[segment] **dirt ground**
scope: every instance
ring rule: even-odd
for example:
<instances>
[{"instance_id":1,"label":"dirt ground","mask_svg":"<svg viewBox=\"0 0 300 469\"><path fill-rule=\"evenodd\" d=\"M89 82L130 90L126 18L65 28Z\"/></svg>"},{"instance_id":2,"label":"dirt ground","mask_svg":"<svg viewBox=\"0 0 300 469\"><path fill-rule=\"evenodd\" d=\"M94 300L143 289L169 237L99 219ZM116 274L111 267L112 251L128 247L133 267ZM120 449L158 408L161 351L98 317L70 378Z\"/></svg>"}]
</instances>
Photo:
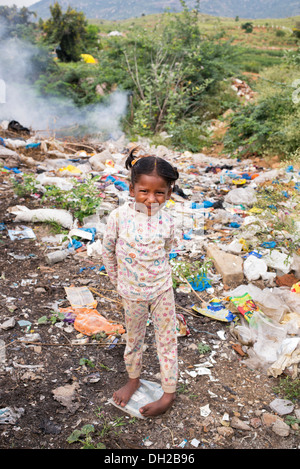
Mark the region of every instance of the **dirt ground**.
<instances>
[{"instance_id":1,"label":"dirt ground","mask_svg":"<svg viewBox=\"0 0 300 469\"><path fill-rule=\"evenodd\" d=\"M125 382L126 374L123 360L124 344L121 340L111 349L105 341L89 340L85 345L73 325L62 322L38 324L38 320L45 315L50 318L55 304L64 307L69 306L64 287L86 285L100 293L93 295L98 302L97 310L111 320L123 322L123 309L106 275L100 275L99 266L82 253L52 266L46 264L44 255L45 247L41 241L42 237L50 233L48 226L40 224L26 224L34 229L37 238L12 241L5 231L0 232L0 265L1 269L0 324L12 316L17 321L12 328L0 331L0 337L6 358L5 365L0 367L0 409L8 408L22 412L13 423L0 424L0 449L79 449L89 444L93 449L102 444L109 450L158 450L175 449L186 439L184 450L216 449L299 449L299 430L291 429L288 436L279 436L263 418L264 415L275 415L269 405L277 396L273 391L279 380L267 376L264 372L249 369L243 362L243 358L235 349L236 340L230 335L229 325L203 316L193 316L187 312L196 299L192 294L176 293L177 312L184 315L191 335L178 337L180 379L175 404L165 415L149 419L134 419L108 402L113 392ZM6 211L9 206L23 204L31 208L40 206L34 199L18 200L2 176L0 198L0 220L9 229L15 228L14 217ZM155 349L153 328L151 322L147 329L143 374L144 379L159 382L159 368ZM187 373L196 364L202 363L211 360L211 376L205 375L193 378ZM55 390L71 385L74 393L67 403L55 398ZM71 443L67 440L75 430L80 430L86 425L93 425L93 432ZM210 347L210 353L201 355L198 349L199 342ZM22 342L29 335L40 334L36 343ZM247 424L246 428L231 425L234 419ZM203 415L203 409L209 404L209 415ZM30 326L26 325L20 321L30 321Z\"/></svg>"}]
</instances>

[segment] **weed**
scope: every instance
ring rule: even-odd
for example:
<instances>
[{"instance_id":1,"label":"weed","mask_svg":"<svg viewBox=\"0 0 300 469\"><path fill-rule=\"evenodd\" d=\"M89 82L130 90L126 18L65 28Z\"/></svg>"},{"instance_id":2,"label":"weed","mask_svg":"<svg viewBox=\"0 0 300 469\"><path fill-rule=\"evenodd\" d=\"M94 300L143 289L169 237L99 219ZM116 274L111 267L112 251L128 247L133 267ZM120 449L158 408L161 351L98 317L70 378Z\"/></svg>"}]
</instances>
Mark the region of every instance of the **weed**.
<instances>
[{"instance_id":1,"label":"weed","mask_svg":"<svg viewBox=\"0 0 300 469\"><path fill-rule=\"evenodd\" d=\"M205 282L209 282L206 276L208 271L212 264L211 260L208 260L202 263L201 261L196 261L192 263L187 261L181 261L171 260L172 269L173 285L176 289L177 284L185 279L195 284L195 290Z\"/></svg>"},{"instance_id":2,"label":"weed","mask_svg":"<svg viewBox=\"0 0 300 469\"><path fill-rule=\"evenodd\" d=\"M100 406L95 413L100 420L100 429L95 436L95 429L94 425L89 424L85 425L80 429L74 430L71 434L67 439L68 444L77 443L81 443L82 445L81 449L106 449L105 443L99 442L94 442L95 438L98 437L102 438L106 437L112 433L115 435L119 434L121 430L116 430L116 428L125 426L128 422L130 424L135 423L136 419L132 417L127 423L122 415L122 417L116 417L113 421L105 413Z\"/></svg>"},{"instance_id":3,"label":"weed","mask_svg":"<svg viewBox=\"0 0 300 469\"><path fill-rule=\"evenodd\" d=\"M26 174L24 173L21 178L21 179L13 177L11 179L12 186L14 191L19 197L23 197L31 195L39 191L38 186L36 182L35 176L32 174Z\"/></svg>"},{"instance_id":4,"label":"weed","mask_svg":"<svg viewBox=\"0 0 300 469\"><path fill-rule=\"evenodd\" d=\"M291 415L287 415L285 419L285 423L291 426L295 424L300 424L300 419L298 419L295 417Z\"/></svg>"},{"instance_id":5,"label":"weed","mask_svg":"<svg viewBox=\"0 0 300 469\"><path fill-rule=\"evenodd\" d=\"M291 378L287 377L283 378L280 378L279 381L278 386L277 386L273 389L275 393L281 395L285 398L295 402L299 401L300 397L300 379L296 379L292 380Z\"/></svg>"},{"instance_id":6,"label":"weed","mask_svg":"<svg viewBox=\"0 0 300 469\"><path fill-rule=\"evenodd\" d=\"M70 436L68 437L67 442L70 444L78 442L82 443L83 445L81 449L106 449L106 446L102 443L101 442L96 444L96 445L93 443L91 433L94 433L95 430L93 425L87 424L80 429L78 430L74 430Z\"/></svg>"},{"instance_id":7,"label":"weed","mask_svg":"<svg viewBox=\"0 0 300 469\"><path fill-rule=\"evenodd\" d=\"M201 342L199 344L198 342L197 349L198 347L198 352L201 354L206 354L210 352L211 350L210 346Z\"/></svg>"},{"instance_id":8,"label":"weed","mask_svg":"<svg viewBox=\"0 0 300 469\"><path fill-rule=\"evenodd\" d=\"M49 322L54 325L56 323L64 320L65 318L64 314L57 312L53 311L49 319L47 316L43 316L37 320L39 325L50 323Z\"/></svg>"},{"instance_id":9,"label":"weed","mask_svg":"<svg viewBox=\"0 0 300 469\"><path fill-rule=\"evenodd\" d=\"M93 368L95 367L95 364L90 360L85 358L81 358L79 364L82 366L87 366Z\"/></svg>"},{"instance_id":10,"label":"weed","mask_svg":"<svg viewBox=\"0 0 300 469\"><path fill-rule=\"evenodd\" d=\"M65 234L69 233L65 230L63 228L57 221L53 220L47 220L46 219L45 224L49 225L50 229L51 232L55 234Z\"/></svg>"},{"instance_id":11,"label":"weed","mask_svg":"<svg viewBox=\"0 0 300 469\"><path fill-rule=\"evenodd\" d=\"M186 384L182 384L178 386L177 393L180 394L184 394L188 393L187 385Z\"/></svg>"},{"instance_id":12,"label":"weed","mask_svg":"<svg viewBox=\"0 0 300 469\"><path fill-rule=\"evenodd\" d=\"M100 196L98 187L96 186L96 182L99 178L98 177L92 178L88 176L84 182L76 180L74 180L74 185L72 189L68 191L63 191L55 186L45 186L46 191L42 198L42 202L49 200L53 202L57 206L72 212L77 219L82 222L84 218L95 213L97 209L101 204L102 200Z\"/></svg>"},{"instance_id":13,"label":"weed","mask_svg":"<svg viewBox=\"0 0 300 469\"><path fill-rule=\"evenodd\" d=\"M99 363L98 366L101 366L99 367L107 371L111 371L111 368L110 368L105 365L101 363Z\"/></svg>"},{"instance_id":14,"label":"weed","mask_svg":"<svg viewBox=\"0 0 300 469\"><path fill-rule=\"evenodd\" d=\"M126 421L125 421L123 416L119 417L117 417L113 420L111 420L109 416L107 416L100 406L96 412L96 416L100 419L101 427L102 427L99 433L99 436L102 437L109 435L111 433L118 435L120 432L120 430L116 430L116 428L121 427L126 425ZM128 422L129 424L134 423L135 423L136 419L135 418L131 418Z\"/></svg>"}]
</instances>

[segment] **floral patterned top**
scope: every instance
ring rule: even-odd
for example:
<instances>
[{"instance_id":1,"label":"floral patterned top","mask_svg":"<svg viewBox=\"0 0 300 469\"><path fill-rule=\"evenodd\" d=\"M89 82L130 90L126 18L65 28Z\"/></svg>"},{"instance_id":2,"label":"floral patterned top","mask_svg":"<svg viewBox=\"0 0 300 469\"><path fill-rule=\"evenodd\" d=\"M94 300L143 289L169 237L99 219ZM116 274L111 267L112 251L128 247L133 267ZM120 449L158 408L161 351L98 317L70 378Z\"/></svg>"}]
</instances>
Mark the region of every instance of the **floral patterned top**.
<instances>
[{"instance_id":1,"label":"floral patterned top","mask_svg":"<svg viewBox=\"0 0 300 469\"><path fill-rule=\"evenodd\" d=\"M172 286L172 280L171 267L169 263L169 254L172 250L174 239L174 225L172 217L164 208L160 208L156 214L149 216L136 210L134 206L127 202L111 212L108 218L103 240L103 263L112 282L116 287L119 294L129 300L148 301L155 298Z\"/></svg>"}]
</instances>

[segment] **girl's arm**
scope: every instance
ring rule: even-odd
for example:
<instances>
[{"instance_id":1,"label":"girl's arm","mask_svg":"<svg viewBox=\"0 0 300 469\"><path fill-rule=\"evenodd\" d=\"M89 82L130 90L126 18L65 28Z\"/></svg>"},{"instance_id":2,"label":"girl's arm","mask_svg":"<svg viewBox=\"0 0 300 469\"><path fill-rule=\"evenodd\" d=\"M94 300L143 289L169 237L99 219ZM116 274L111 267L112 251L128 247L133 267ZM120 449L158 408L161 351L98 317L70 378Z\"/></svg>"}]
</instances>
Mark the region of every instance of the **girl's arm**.
<instances>
[{"instance_id":1,"label":"girl's arm","mask_svg":"<svg viewBox=\"0 0 300 469\"><path fill-rule=\"evenodd\" d=\"M174 247L175 243L175 231L174 222L171 220L170 220L165 232L169 234L168 235L165 240L165 250L168 255L169 255Z\"/></svg>"},{"instance_id":2,"label":"girl's arm","mask_svg":"<svg viewBox=\"0 0 300 469\"><path fill-rule=\"evenodd\" d=\"M112 214L108 217L106 229L103 238L103 246L102 257L103 261L106 271L109 276L112 283L116 286L117 284L117 261L115 251L118 233L118 221L115 215L116 214Z\"/></svg>"}]
</instances>

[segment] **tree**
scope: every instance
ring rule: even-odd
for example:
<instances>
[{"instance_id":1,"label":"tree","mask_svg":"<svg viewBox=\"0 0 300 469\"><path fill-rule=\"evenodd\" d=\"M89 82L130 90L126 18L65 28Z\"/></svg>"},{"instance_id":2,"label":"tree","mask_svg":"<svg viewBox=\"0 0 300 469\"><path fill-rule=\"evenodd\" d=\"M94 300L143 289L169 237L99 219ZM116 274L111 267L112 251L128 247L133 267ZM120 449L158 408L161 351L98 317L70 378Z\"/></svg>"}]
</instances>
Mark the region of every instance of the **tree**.
<instances>
[{"instance_id":1,"label":"tree","mask_svg":"<svg viewBox=\"0 0 300 469\"><path fill-rule=\"evenodd\" d=\"M87 22L83 13L82 12L78 12L69 6L66 12L64 14L58 2L57 2L52 6L50 6L51 17L43 23L43 30L45 34L45 41L55 47L58 58L64 62L79 61L81 53L84 51L84 44L87 34Z\"/></svg>"},{"instance_id":2,"label":"tree","mask_svg":"<svg viewBox=\"0 0 300 469\"><path fill-rule=\"evenodd\" d=\"M241 28L245 30L246 33L251 33L253 30L253 23L249 22L245 22L247 23L242 24Z\"/></svg>"},{"instance_id":3,"label":"tree","mask_svg":"<svg viewBox=\"0 0 300 469\"><path fill-rule=\"evenodd\" d=\"M11 7L7 6L0 6L0 22L4 27L1 31L1 38L16 37L30 40L31 42L35 42L35 34L34 34L37 30L36 24L31 21L31 17L37 15L33 12L24 7L20 9L15 5Z\"/></svg>"},{"instance_id":4,"label":"tree","mask_svg":"<svg viewBox=\"0 0 300 469\"><path fill-rule=\"evenodd\" d=\"M167 13L163 28L160 34L156 31L146 33L135 28L134 37L128 37L127 43L123 49L128 74L131 79L132 98L133 108L131 124L134 132L140 135L151 135L165 130L171 134L175 133L179 123L188 120L194 125L199 112L203 108L203 94L213 92L215 86L227 76L227 68L230 64L230 53L232 53L227 44L223 43L217 44L202 39L198 19L198 1L195 9L190 10L186 7L186 3L182 0L183 12L174 16Z\"/></svg>"}]
</instances>

